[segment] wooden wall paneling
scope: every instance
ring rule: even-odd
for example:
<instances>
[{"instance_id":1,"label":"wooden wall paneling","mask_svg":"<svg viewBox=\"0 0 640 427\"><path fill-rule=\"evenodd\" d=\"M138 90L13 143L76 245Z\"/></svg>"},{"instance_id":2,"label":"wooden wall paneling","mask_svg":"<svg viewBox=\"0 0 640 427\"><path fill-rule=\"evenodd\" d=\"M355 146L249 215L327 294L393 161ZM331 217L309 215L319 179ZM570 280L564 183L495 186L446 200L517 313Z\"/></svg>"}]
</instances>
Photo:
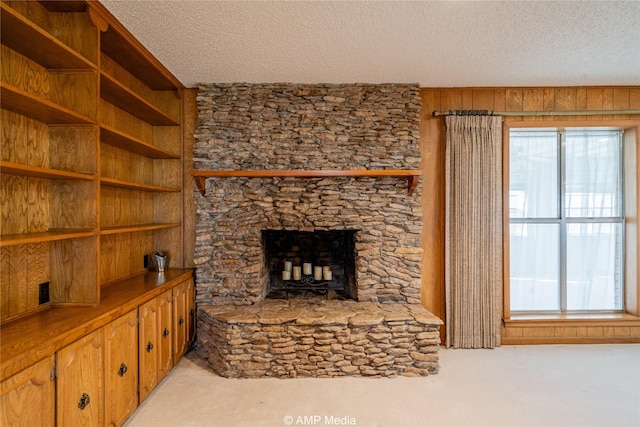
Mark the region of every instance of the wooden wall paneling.
<instances>
[{"instance_id":1,"label":"wooden wall paneling","mask_svg":"<svg viewBox=\"0 0 640 427\"><path fill-rule=\"evenodd\" d=\"M612 106L614 110L625 110L630 109L630 92L628 88L613 88L613 99ZM630 118L630 115L616 115L615 117L618 119L626 119Z\"/></svg>"},{"instance_id":2,"label":"wooden wall paneling","mask_svg":"<svg viewBox=\"0 0 640 427\"><path fill-rule=\"evenodd\" d=\"M0 320L3 320L9 316L9 307L10 285L10 247L0 247Z\"/></svg>"},{"instance_id":3,"label":"wooden wall paneling","mask_svg":"<svg viewBox=\"0 0 640 427\"><path fill-rule=\"evenodd\" d=\"M97 130L95 126L60 126L50 125L48 138L50 149L50 163L52 168L61 170L88 174L93 175L97 174L97 161L98 155Z\"/></svg>"},{"instance_id":4,"label":"wooden wall paneling","mask_svg":"<svg viewBox=\"0 0 640 427\"><path fill-rule=\"evenodd\" d=\"M95 267L90 268L86 266L95 266L98 258L98 245L95 237L74 239L51 242L51 301L60 304L70 303L95 305L99 302L98 280L99 272Z\"/></svg>"},{"instance_id":5,"label":"wooden wall paneling","mask_svg":"<svg viewBox=\"0 0 640 427\"><path fill-rule=\"evenodd\" d=\"M586 109L591 110L608 110L613 108L613 92L612 88L592 87L586 88L586 100L587 102ZM595 115L593 116L589 116L589 120L609 120L613 119L613 116L605 115Z\"/></svg>"},{"instance_id":6,"label":"wooden wall paneling","mask_svg":"<svg viewBox=\"0 0 640 427\"><path fill-rule=\"evenodd\" d=\"M506 111L518 111L518 112L523 110L523 98L522 89L514 88L508 88L505 93L506 99L505 105L506 107Z\"/></svg>"},{"instance_id":7,"label":"wooden wall paneling","mask_svg":"<svg viewBox=\"0 0 640 427\"><path fill-rule=\"evenodd\" d=\"M544 106L544 89L536 88L530 89L524 89L522 93L522 101L523 111L538 111L543 110ZM542 121L542 117L531 117L532 121Z\"/></svg>"},{"instance_id":8,"label":"wooden wall paneling","mask_svg":"<svg viewBox=\"0 0 640 427\"><path fill-rule=\"evenodd\" d=\"M109 283L117 278L116 263L117 259L116 254L116 235L114 234L100 236L100 259L99 263L100 271L100 283L103 284Z\"/></svg>"},{"instance_id":9,"label":"wooden wall paneling","mask_svg":"<svg viewBox=\"0 0 640 427\"><path fill-rule=\"evenodd\" d=\"M39 307L39 286L41 283L50 282L50 251L48 242L42 242L27 245L28 256L27 263L28 268L27 295L26 309L31 310Z\"/></svg>"},{"instance_id":10,"label":"wooden wall paneling","mask_svg":"<svg viewBox=\"0 0 640 427\"><path fill-rule=\"evenodd\" d=\"M51 180L49 185L51 190L50 201L51 220L50 225L53 228L82 228L93 229L97 228L97 189L98 183L93 181L57 180Z\"/></svg>"},{"instance_id":11,"label":"wooden wall paneling","mask_svg":"<svg viewBox=\"0 0 640 427\"><path fill-rule=\"evenodd\" d=\"M493 110L495 102L494 97L494 89L473 89L473 104L472 109L477 110Z\"/></svg>"},{"instance_id":12,"label":"wooden wall paneling","mask_svg":"<svg viewBox=\"0 0 640 427\"><path fill-rule=\"evenodd\" d=\"M133 275L138 274L144 271L144 255L152 253L147 248L150 246L151 238L151 233L146 231L142 232L131 233L130 248L130 270L127 275Z\"/></svg>"},{"instance_id":13,"label":"wooden wall paneling","mask_svg":"<svg viewBox=\"0 0 640 427\"><path fill-rule=\"evenodd\" d=\"M115 207L116 189L111 187L101 187L100 198L100 224L101 228L113 227L117 224L115 216Z\"/></svg>"},{"instance_id":14,"label":"wooden wall paneling","mask_svg":"<svg viewBox=\"0 0 640 427\"><path fill-rule=\"evenodd\" d=\"M48 29L50 33L74 50L79 53L93 63L97 65L98 57L98 41L99 31L93 24L86 13L50 13L49 19L50 25Z\"/></svg>"},{"instance_id":15,"label":"wooden wall paneling","mask_svg":"<svg viewBox=\"0 0 640 427\"><path fill-rule=\"evenodd\" d=\"M49 189L50 185L50 181L45 179L31 178L27 178L27 212L28 232L33 233L49 231L50 225L50 219L49 200L50 194Z\"/></svg>"},{"instance_id":16,"label":"wooden wall paneling","mask_svg":"<svg viewBox=\"0 0 640 427\"><path fill-rule=\"evenodd\" d=\"M553 110L556 111L563 111L576 110L577 100L577 88L558 88L554 90L555 94L555 103ZM577 118L574 116L555 116L554 120L561 118L568 120L574 120Z\"/></svg>"},{"instance_id":17,"label":"wooden wall paneling","mask_svg":"<svg viewBox=\"0 0 640 427\"><path fill-rule=\"evenodd\" d=\"M9 276L10 280L9 291L9 316L14 316L23 313L27 308L27 270L28 272L27 257L28 252L26 245L9 246Z\"/></svg>"},{"instance_id":18,"label":"wooden wall paneling","mask_svg":"<svg viewBox=\"0 0 640 427\"><path fill-rule=\"evenodd\" d=\"M421 295L423 305L441 319L445 319L444 270L444 249L445 235L444 220L445 190L444 175L445 171L444 132L443 120L432 116L433 110L461 109L461 93L457 90L445 91L435 90L423 90L421 94L423 109L422 107L420 128L423 177L422 205L423 209L423 229L422 238L424 251L423 260L422 290ZM444 336L444 328L441 328L441 335Z\"/></svg>"},{"instance_id":19,"label":"wooden wall paneling","mask_svg":"<svg viewBox=\"0 0 640 427\"><path fill-rule=\"evenodd\" d=\"M184 130L182 136L180 127L170 126L155 126L153 129L153 144L158 147L179 155L182 153L186 154L188 151L181 146L182 139L192 138L195 133L195 126L190 134L188 134ZM197 113L193 111L194 116L190 117L197 121ZM193 104L195 109L195 96L194 94Z\"/></svg>"},{"instance_id":20,"label":"wooden wall paneling","mask_svg":"<svg viewBox=\"0 0 640 427\"><path fill-rule=\"evenodd\" d=\"M6 110L2 109L2 140L2 160L7 161L24 164L28 164L27 154L28 140L28 132L27 118L19 114Z\"/></svg>"},{"instance_id":21,"label":"wooden wall paneling","mask_svg":"<svg viewBox=\"0 0 640 427\"><path fill-rule=\"evenodd\" d=\"M193 150L198 119L196 103L197 89L188 89L183 92L183 117L182 142L183 140L182 156L183 180L182 184L183 192L183 233L183 241L182 245L183 251L183 258L182 265L188 268L195 268L194 258L195 250L195 208L194 195L195 187L194 180L190 175L193 168ZM421 143L421 147L425 144Z\"/></svg>"},{"instance_id":22,"label":"wooden wall paneling","mask_svg":"<svg viewBox=\"0 0 640 427\"><path fill-rule=\"evenodd\" d=\"M2 214L2 234L19 234L28 232L28 177L1 174L0 200L2 203L0 207Z\"/></svg>"},{"instance_id":23,"label":"wooden wall paneling","mask_svg":"<svg viewBox=\"0 0 640 427\"><path fill-rule=\"evenodd\" d=\"M132 233L123 233L119 234L116 234L116 244L114 256L116 265L116 277L121 278L128 277L133 268L131 267L132 261L131 257L132 237Z\"/></svg>"},{"instance_id":24,"label":"wooden wall paneling","mask_svg":"<svg viewBox=\"0 0 640 427\"><path fill-rule=\"evenodd\" d=\"M1 49L2 69L2 80L22 90L32 93L47 100L50 92L50 85L49 74L47 69L30 59L3 45Z\"/></svg>"},{"instance_id":25,"label":"wooden wall paneling","mask_svg":"<svg viewBox=\"0 0 640 427\"><path fill-rule=\"evenodd\" d=\"M50 95L50 100L55 103L63 106L92 119L97 119L97 105L95 101L97 98L97 72L93 71L64 71L60 72L54 71L50 71L51 88Z\"/></svg>"},{"instance_id":26,"label":"wooden wall paneling","mask_svg":"<svg viewBox=\"0 0 640 427\"><path fill-rule=\"evenodd\" d=\"M27 161L29 165L37 166L46 168L51 167L49 148L50 143L49 138L49 130L48 126L44 124L31 119L27 119L28 128L27 137Z\"/></svg>"},{"instance_id":27,"label":"wooden wall paneling","mask_svg":"<svg viewBox=\"0 0 640 427\"><path fill-rule=\"evenodd\" d=\"M157 230L154 233L154 251L168 251L169 259L169 267L171 268L182 267L183 258L184 256L181 244L182 240L182 232L181 227L172 227L172 228Z\"/></svg>"}]
</instances>

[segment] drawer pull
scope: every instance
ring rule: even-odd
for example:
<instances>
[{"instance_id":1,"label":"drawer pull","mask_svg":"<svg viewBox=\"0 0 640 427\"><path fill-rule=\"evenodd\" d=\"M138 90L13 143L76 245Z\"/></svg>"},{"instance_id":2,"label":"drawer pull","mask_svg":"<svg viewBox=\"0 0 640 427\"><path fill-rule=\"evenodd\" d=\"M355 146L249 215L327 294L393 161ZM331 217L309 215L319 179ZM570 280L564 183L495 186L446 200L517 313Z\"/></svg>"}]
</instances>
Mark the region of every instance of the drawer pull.
<instances>
[{"instance_id":1,"label":"drawer pull","mask_svg":"<svg viewBox=\"0 0 640 427\"><path fill-rule=\"evenodd\" d=\"M169 334L169 330L166 328L165 327L162 334L163 338L166 338Z\"/></svg>"},{"instance_id":2,"label":"drawer pull","mask_svg":"<svg viewBox=\"0 0 640 427\"><path fill-rule=\"evenodd\" d=\"M150 340L146 346L146 351L149 353L154 347L151 341Z\"/></svg>"},{"instance_id":3,"label":"drawer pull","mask_svg":"<svg viewBox=\"0 0 640 427\"><path fill-rule=\"evenodd\" d=\"M81 410L84 410L86 406L90 403L90 398L88 394L87 393L83 393L80 399L78 404L78 408Z\"/></svg>"},{"instance_id":4,"label":"drawer pull","mask_svg":"<svg viewBox=\"0 0 640 427\"><path fill-rule=\"evenodd\" d=\"M128 369L126 365L123 363L122 362L118 371L118 375L121 377L123 377L125 373L126 373Z\"/></svg>"}]
</instances>

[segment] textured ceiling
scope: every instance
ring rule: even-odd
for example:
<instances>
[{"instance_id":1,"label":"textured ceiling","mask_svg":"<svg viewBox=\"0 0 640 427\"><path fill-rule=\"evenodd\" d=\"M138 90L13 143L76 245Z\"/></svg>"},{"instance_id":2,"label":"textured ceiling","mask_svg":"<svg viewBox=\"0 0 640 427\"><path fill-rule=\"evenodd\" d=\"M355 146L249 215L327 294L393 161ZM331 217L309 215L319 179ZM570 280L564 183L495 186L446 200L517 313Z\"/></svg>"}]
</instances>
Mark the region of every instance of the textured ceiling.
<instances>
[{"instance_id":1,"label":"textured ceiling","mask_svg":"<svg viewBox=\"0 0 640 427\"><path fill-rule=\"evenodd\" d=\"M102 0L103 4L186 86L193 86L200 82L287 82L308 83L395 82L418 83L424 87L612 85L640 85L640 1L303 1L276 1Z\"/></svg>"}]
</instances>

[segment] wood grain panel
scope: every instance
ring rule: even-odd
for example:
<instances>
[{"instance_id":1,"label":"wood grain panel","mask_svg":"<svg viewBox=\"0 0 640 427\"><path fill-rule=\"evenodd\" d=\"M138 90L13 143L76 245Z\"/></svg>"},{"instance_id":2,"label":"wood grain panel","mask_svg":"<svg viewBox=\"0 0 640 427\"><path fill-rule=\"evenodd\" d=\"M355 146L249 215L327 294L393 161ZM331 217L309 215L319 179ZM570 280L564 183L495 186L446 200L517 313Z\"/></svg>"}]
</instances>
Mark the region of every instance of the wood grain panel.
<instances>
[{"instance_id":1,"label":"wood grain panel","mask_svg":"<svg viewBox=\"0 0 640 427\"><path fill-rule=\"evenodd\" d=\"M29 165L37 166L46 168L50 167L49 142L49 131L48 126L44 124L31 119L27 119L28 129L27 156Z\"/></svg>"},{"instance_id":2,"label":"wood grain panel","mask_svg":"<svg viewBox=\"0 0 640 427\"><path fill-rule=\"evenodd\" d=\"M180 134L180 128L176 127L160 126L155 126L153 129L153 144L156 146L173 153L187 153L186 148L183 151L182 142L183 135ZM195 125L193 128L193 132L184 134L184 138L192 138L195 133ZM195 112L193 112L191 118L197 120L197 116ZM193 109L196 105L195 97L193 100Z\"/></svg>"},{"instance_id":3,"label":"wood grain panel","mask_svg":"<svg viewBox=\"0 0 640 427\"><path fill-rule=\"evenodd\" d=\"M52 126L49 126L49 137L51 150L50 159L51 167L57 169L93 175L97 173L97 131L95 126Z\"/></svg>"},{"instance_id":4,"label":"wood grain panel","mask_svg":"<svg viewBox=\"0 0 640 427\"><path fill-rule=\"evenodd\" d=\"M95 237L57 241L51 243L51 299L53 303L64 304L72 303L81 304L97 304L99 298L96 269L85 267L89 265L94 265L97 261L97 246Z\"/></svg>"},{"instance_id":5,"label":"wood grain panel","mask_svg":"<svg viewBox=\"0 0 640 427\"><path fill-rule=\"evenodd\" d=\"M10 283L11 279L10 274L10 247L0 247L0 320L3 320L9 316L10 309L9 311Z\"/></svg>"},{"instance_id":6,"label":"wood grain panel","mask_svg":"<svg viewBox=\"0 0 640 427\"><path fill-rule=\"evenodd\" d=\"M537 89L524 89L522 92L522 105L523 111L541 111L544 107L544 89ZM542 121L542 117L531 117L531 121Z\"/></svg>"},{"instance_id":7,"label":"wood grain panel","mask_svg":"<svg viewBox=\"0 0 640 427\"><path fill-rule=\"evenodd\" d=\"M28 185L28 178L19 176L1 174L1 179L2 185L0 188L0 197L2 217L2 234L16 234L28 232L28 197L27 193Z\"/></svg>"},{"instance_id":8,"label":"wood grain panel","mask_svg":"<svg viewBox=\"0 0 640 427\"><path fill-rule=\"evenodd\" d=\"M50 74L51 85L50 100L56 104L61 105L85 116L95 120L97 117L97 71L57 72L51 71Z\"/></svg>"},{"instance_id":9,"label":"wood grain panel","mask_svg":"<svg viewBox=\"0 0 640 427\"><path fill-rule=\"evenodd\" d=\"M56 358L52 355L1 383L0 388L0 424L4 426L28 426L53 427L55 423L55 383L50 376Z\"/></svg>"},{"instance_id":10,"label":"wood grain panel","mask_svg":"<svg viewBox=\"0 0 640 427\"><path fill-rule=\"evenodd\" d=\"M27 310L27 254L28 254L26 245L17 245L9 247L9 276L10 280L9 293L9 316L14 316L22 313Z\"/></svg>"},{"instance_id":11,"label":"wood grain panel","mask_svg":"<svg viewBox=\"0 0 640 427\"><path fill-rule=\"evenodd\" d=\"M29 310L35 309L39 304L39 284L47 282L50 282L50 244L47 242L33 244L27 245L28 255L27 264L28 268L27 295L26 309Z\"/></svg>"},{"instance_id":12,"label":"wood grain panel","mask_svg":"<svg viewBox=\"0 0 640 427\"><path fill-rule=\"evenodd\" d=\"M494 96L494 89L476 89L472 91L473 102L472 109L479 110L493 110L495 105Z\"/></svg>"},{"instance_id":13,"label":"wood grain panel","mask_svg":"<svg viewBox=\"0 0 640 427\"><path fill-rule=\"evenodd\" d=\"M6 110L2 109L2 160L10 161L16 163L27 164L28 142L28 132L27 118L19 114Z\"/></svg>"},{"instance_id":14,"label":"wood grain panel","mask_svg":"<svg viewBox=\"0 0 640 427\"><path fill-rule=\"evenodd\" d=\"M506 111L523 111L523 98L522 89L510 88L505 90L506 101L505 103L506 107Z\"/></svg>"},{"instance_id":15,"label":"wood grain panel","mask_svg":"<svg viewBox=\"0 0 640 427\"><path fill-rule=\"evenodd\" d=\"M131 266L131 233L125 233L121 234L117 234L115 242L116 244L114 256L116 260L116 277L121 278L128 277L132 269Z\"/></svg>"},{"instance_id":16,"label":"wood grain panel","mask_svg":"<svg viewBox=\"0 0 640 427\"><path fill-rule=\"evenodd\" d=\"M50 30L54 36L92 62L97 64L98 58L98 30L90 21L85 13L52 13L50 16Z\"/></svg>"},{"instance_id":17,"label":"wood grain panel","mask_svg":"<svg viewBox=\"0 0 640 427\"><path fill-rule=\"evenodd\" d=\"M102 328L73 343L58 352L58 362L57 397L56 405L57 411L57 425L64 426L99 426L104 424L104 332ZM90 399L85 408L80 408L79 401L85 395Z\"/></svg>"},{"instance_id":18,"label":"wood grain panel","mask_svg":"<svg viewBox=\"0 0 640 427\"><path fill-rule=\"evenodd\" d=\"M184 258L181 264L186 267L195 267L194 259L195 249L195 211L194 192L195 188L194 181L189 174L193 168L193 150L198 119L196 105L197 89L188 89L183 92L183 145L183 182L182 186L183 190L183 243L182 245ZM420 114L424 117L430 113L423 110ZM421 142L421 152L425 143Z\"/></svg>"},{"instance_id":19,"label":"wood grain panel","mask_svg":"<svg viewBox=\"0 0 640 427\"><path fill-rule=\"evenodd\" d=\"M28 232L32 233L49 231L49 199L50 195L49 188L49 180L34 178L27 178L27 210L28 215L27 220L28 228Z\"/></svg>"},{"instance_id":20,"label":"wood grain panel","mask_svg":"<svg viewBox=\"0 0 640 427\"><path fill-rule=\"evenodd\" d=\"M114 256L116 253L116 235L112 234L113 235L104 235L100 237L100 283L102 284L110 282L117 278L116 265L117 258Z\"/></svg>"},{"instance_id":21,"label":"wood grain panel","mask_svg":"<svg viewBox=\"0 0 640 427\"><path fill-rule=\"evenodd\" d=\"M51 228L87 228L92 229L97 227L96 208L97 210L97 183L91 181L87 182L83 182L71 180L52 180L50 183L51 197Z\"/></svg>"}]
</instances>

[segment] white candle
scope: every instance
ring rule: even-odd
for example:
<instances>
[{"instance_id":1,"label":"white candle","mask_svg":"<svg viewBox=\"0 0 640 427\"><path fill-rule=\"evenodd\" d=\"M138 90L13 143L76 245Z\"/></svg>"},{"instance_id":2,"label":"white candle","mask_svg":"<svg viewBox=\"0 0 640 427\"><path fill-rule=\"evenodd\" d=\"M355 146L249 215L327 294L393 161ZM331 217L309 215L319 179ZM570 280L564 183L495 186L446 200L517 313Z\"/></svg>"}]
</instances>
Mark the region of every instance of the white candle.
<instances>
[{"instance_id":1,"label":"white candle","mask_svg":"<svg viewBox=\"0 0 640 427\"><path fill-rule=\"evenodd\" d=\"M286 281L287 280L291 280L291 271L284 270L283 272L282 270L282 279Z\"/></svg>"},{"instance_id":2,"label":"white candle","mask_svg":"<svg viewBox=\"0 0 640 427\"><path fill-rule=\"evenodd\" d=\"M328 281L332 280L332 271L328 270L324 270L323 272L323 276L324 280L328 280Z\"/></svg>"},{"instance_id":3,"label":"white candle","mask_svg":"<svg viewBox=\"0 0 640 427\"><path fill-rule=\"evenodd\" d=\"M324 266L322 267L323 269L323 273L326 272L330 272L331 270L330 266Z\"/></svg>"},{"instance_id":4,"label":"white candle","mask_svg":"<svg viewBox=\"0 0 640 427\"><path fill-rule=\"evenodd\" d=\"M311 275L312 273L312 263L303 263L303 274L306 275Z\"/></svg>"},{"instance_id":5,"label":"white candle","mask_svg":"<svg viewBox=\"0 0 640 427\"><path fill-rule=\"evenodd\" d=\"M292 262L290 261L285 261L284 264L284 271L292 272Z\"/></svg>"},{"instance_id":6,"label":"white candle","mask_svg":"<svg viewBox=\"0 0 640 427\"><path fill-rule=\"evenodd\" d=\"M301 278L301 267L299 266L293 266L293 280L300 280Z\"/></svg>"},{"instance_id":7,"label":"white candle","mask_svg":"<svg viewBox=\"0 0 640 427\"><path fill-rule=\"evenodd\" d=\"M323 271L321 266L315 266L314 269L314 280L321 280L323 276Z\"/></svg>"}]
</instances>

